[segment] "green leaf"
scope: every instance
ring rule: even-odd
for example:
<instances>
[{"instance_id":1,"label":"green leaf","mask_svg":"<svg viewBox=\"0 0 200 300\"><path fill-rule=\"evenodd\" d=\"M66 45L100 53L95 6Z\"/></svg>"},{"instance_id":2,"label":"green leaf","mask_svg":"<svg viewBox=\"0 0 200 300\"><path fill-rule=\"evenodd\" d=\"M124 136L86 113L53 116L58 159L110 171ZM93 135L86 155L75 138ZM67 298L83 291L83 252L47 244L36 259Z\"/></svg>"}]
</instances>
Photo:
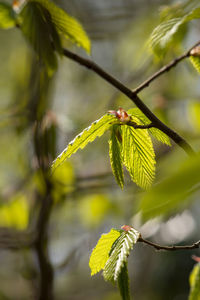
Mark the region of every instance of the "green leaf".
<instances>
[{"instance_id":1,"label":"green leaf","mask_svg":"<svg viewBox=\"0 0 200 300\"><path fill-rule=\"evenodd\" d=\"M52 171L53 171L62 163L74 153L79 149L83 149L88 143L94 141L95 137L101 136L114 124L119 123L119 120L114 116L107 114L106 114L98 120L94 122L87 128L81 133L75 137L73 141L71 141L68 145L63 151L54 161L52 165Z\"/></svg>"},{"instance_id":2,"label":"green leaf","mask_svg":"<svg viewBox=\"0 0 200 300\"><path fill-rule=\"evenodd\" d=\"M190 275L189 279L190 285L190 289L189 300L200 300L200 263L199 263L195 265Z\"/></svg>"},{"instance_id":3,"label":"green leaf","mask_svg":"<svg viewBox=\"0 0 200 300\"><path fill-rule=\"evenodd\" d=\"M130 251L137 242L140 236L140 233L136 230L132 228L131 229L127 231L123 231L119 238L117 239L115 243L114 248L109 258L106 263L104 268L103 275L105 280L108 281L114 282L118 280L119 275L121 272L124 265L127 261Z\"/></svg>"},{"instance_id":4,"label":"green leaf","mask_svg":"<svg viewBox=\"0 0 200 300\"><path fill-rule=\"evenodd\" d=\"M197 71L198 72L200 73L200 57L190 56L190 61L194 67Z\"/></svg>"},{"instance_id":5,"label":"green leaf","mask_svg":"<svg viewBox=\"0 0 200 300\"><path fill-rule=\"evenodd\" d=\"M14 14L14 12L11 6L5 3L0 2L0 28L6 29L11 28L16 26L16 22Z\"/></svg>"},{"instance_id":6,"label":"green leaf","mask_svg":"<svg viewBox=\"0 0 200 300\"><path fill-rule=\"evenodd\" d=\"M38 55L39 59L43 62L47 69L49 75L51 75L57 67L57 62L56 55L52 46L53 36L55 41L55 36L56 32L53 24L47 10L43 8L40 4L29 1L23 9L20 15L22 21L21 25L21 29L23 33L34 49ZM58 42L56 39L56 45ZM59 39L58 35L56 38Z\"/></svg>"},{"instance_id":7,"label":"green leaf","mask_svg":"<svg viewBox=\"0 0 200 300\"><path fill-rule=\"evenodd\" d=\"M94 248L90 257L89 265L91 270L91 275L93 275L97 273L102 269L103 269L109 257L109 255L111 248L113 244L117 239L120 235L120 232L112 228L110 232L106 234L102 234L102 235L97 244L95 248Z\"/></svg>"},{"instance_id":8,"label":"green leaf","mask_svg":"<svg viewBox=\"0 0 200 300\"><path fill-rule=\"evenodd\" d=\"M60 8L52 2L47 0L31 0L34 2L38 3L48 10L51 16L53 24L56 26L57 31L61 33L65 38L69 39L74 43L86 50L89 54L90 53L91 47L90 40L82 26L76 19L67 14L64 10Z\"/></svg>"},{"instance_id":9,"label":"green leaf","mask_svg":"<svg viewBox=\"0 0 200 300\"><path fill-rule=\"evenodd\" d=\"M135 129L132 127L125 125L122 126L122 138L123 156L123 160L124 164L129 172L132 179L137 185L145 189L149 188L153 181L155 174L155 155L151 139L146 129ZM132 120L137 124L141 124L138 118L132 116Z\"/></svg>"},{"instance_id":10,"label":"green leaf","mask_svg":"<svg viewBox=\"0 0 200 300\"><path fill-rule=\"evenodd\" d=\"M170 176L165 179L160 183L156 185L150 190L142 196L139 208L142 212L143 219L147 220L148 219L153 218L160 215L168 215L186 205L186 201L192 193L196 191L195 187L200 181L200 173L199 169L200 163L200 154L198 154L193 157L188 158L187 160L178 165L175 171Z\"/></svg>"},{"instance_id":11,"label":"green leaf","mask_svg":"<svg viewBox=\"0 0 200 300\"><path fill-rule=\"evenodd\" d=\"M168 136L164 133L158 129L156 128L149 128L148 130L154 137L155 138L159 141L166 145L171 146L170 140ZM140 120L143 125L147 125L150 124L150 120L137 108L133 108L133 109L128 110L128 114L129 114L136 117Z\"/></svg>"},{"instance_id":12,"label":"green leaf","mask_svg":"<svg viewBox=\"0 0 200 300\"><path fill-rule=\"evenodd\" d=\"M115 177L117 182L121 188L123 188L124 182L123 168L122 159L122 146L120 142L117 137L118 134L121 135L121 131L119 126L115 125L113 125L111 131L111 138L109 141L109 151L110 161L113 173Z\"/></svg>"},{"instance_id":13,"label":"green leaf","mask_svg":"<svg viewBox=\"0 0 200 300\"><path fill-rule=\"evenodd\" d=\"M166 20L157 26L153 31L149 39L148 43L152 51L156 54L160 55L170 43L176 34L180 32L180 30L182 27L182 25L186 24L190 21L200 18L200 7L198 7L187 13L183 14L181 17L177 17L169 19Z\"/></svg>"},{"instance_id":14,"label":"green leaf","mask_svg":"<svg viewBox=\"0 0 200 300\"><path fill-rule=\"evenodd\" d=\"M122 268L120 273L118 277L118 288L119 288L122 299L123 300L130 300L130 293L129 280L127 264L128 263L124 263L124 266Z\"/></svg>"}]
</instances>

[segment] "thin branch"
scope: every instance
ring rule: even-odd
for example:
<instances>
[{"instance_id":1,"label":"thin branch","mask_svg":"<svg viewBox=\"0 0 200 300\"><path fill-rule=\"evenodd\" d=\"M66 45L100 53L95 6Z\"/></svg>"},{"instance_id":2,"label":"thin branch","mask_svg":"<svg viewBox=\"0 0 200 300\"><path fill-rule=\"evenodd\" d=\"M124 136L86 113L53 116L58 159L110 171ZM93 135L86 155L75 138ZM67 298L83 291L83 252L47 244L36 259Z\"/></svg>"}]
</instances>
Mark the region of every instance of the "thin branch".
<instances>
[{"instance_id":1,"label":"thin branch","mask_svg":"<svg viewBox=\"0 0 200 300\"><path fill-rule=\"evenodd\" d=\"M162 67L162 68L152 75L146 80L142 83L136 88L132 91L137 94L145 88L149 86L150 83L159 77L163 74L167 72L176 66L178 63L187 58L191 55L191 50L200 44L200 41L196 42L191 48L182 55L178 57L172 61L168 64Z\"/></svg>"},{"instance_id":2,"label":"thin branch","mask_svg":"<svg viewBox=\"0 0 200 300\"><path fill-rule=\"evenodd\" d=\"M155 248L157 250L175 251L180 250L189 250L196 249L200 247L200 240L196 242L191 245L177 246L163 246L149 241L144 239L141 236L138 240L138 242L141 242L146 244L150 246Z\"/></svg>"},{"instance_id":3,"label":"thin branch","mask_svg":"<svg viewBox=\"0 0 200 300\"><path fill-rule=\"evenodd\" d=\"M189 155L190 155L194 154L194 150L192 148L183 138L170 128L167 126L156 117L153 113L143 102L137 95L137 94L127 87L122 83L111 75L109 74L98 65L92 61L83 57L72 52L67 49L63 49L63 55L80 64L91 70L97 74L128 97L147 117L153 124L153 126L159 129L167 135L177 144Z\"/></svg>"}]
</instances>

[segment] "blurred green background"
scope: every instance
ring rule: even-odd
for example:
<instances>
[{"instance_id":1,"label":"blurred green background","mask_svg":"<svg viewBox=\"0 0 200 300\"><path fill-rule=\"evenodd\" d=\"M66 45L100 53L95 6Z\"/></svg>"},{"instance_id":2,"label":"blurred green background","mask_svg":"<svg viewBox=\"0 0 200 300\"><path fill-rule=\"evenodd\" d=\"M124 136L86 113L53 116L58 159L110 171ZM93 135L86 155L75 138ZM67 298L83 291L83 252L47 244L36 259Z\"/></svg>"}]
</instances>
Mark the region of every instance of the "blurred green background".
<instances>
[{"instance_id":1,"label":"blurred green background","mask_svg":"<svg viewBox=\"0 0 200 300\"><path fill-rule=\"evenodd\" d=\"M34 226L39 204L45 189L36 158L36 150L46 153L47 147L50 161L55 158L74 137L92 122L102 116L106 111L120 107L128 109L133 106L131 102L96 75L64 57L59 60L58 72L48 81L38 65L33 52L17 28L10 30L0 30L0 138L0 245L1 249L0 254L0 299L37 299L37 295L39 272L37 259L33 250L28 248L15 250L8 249L6 235L8 228L19 231L28 230ZM48 249L54 272L54 289L55 299L80 300L88 299L101 300L120 299L116 288L104 282L102 276L96 275L91 278L88 264L90 253L100 235L113 227L118 228L125 224L133 226L145 237L161 244L189 244L199 239L200 214L198 181L193 191L185 195L184 185L189 179L187 169L184 165L186 154L174 144L171 148L155 142L157 169L155 184L161 182L167 177L172 177L171 186L166 185L156 199L156 191L144 192L133 184L127 174L125 187L122 192L114 180L109 163L108 133L71 158L55 172L53 190L54 203L49 224L49 238ZM200 32L200 21L195 21L184 29L186 33L183 40L172 47L166 56L161 60L156 59L147 49L146 42L153 29L160 21L159 14L163 5L172 5L175 1L128 0L102 1L86 0L56 1L56 3L81 22L92 41L92 59L109 72L133 89L164 64L181 54L198 40ZM199 75L188 61L184 61L170 72L162 76L141 93L141 97L157 116L187 139L197 152L200 147L200 94ZM199 255L199 250L175 252L158 252L139 243L129 257L129 266L131 290L135 300L182 300L187 299L189 291L188 277L194 263L191 258L192 254ZM139 210L144 193L149 206L172 201L170 209L163 209L163 216L147 214L147 220L142 220ZM42 119L43 134L48 137L38 141L38 150L33 137L36 121ZM190 175L198 178L200 166L194 167L199 160L193 163ZM83 50L67 44L73 50L84 56ZM181 188L174 192L177 177ZM183 188L183 197L177 197ZM176 197L172 198L171 188Z\"/></svg>"}]
</instances>

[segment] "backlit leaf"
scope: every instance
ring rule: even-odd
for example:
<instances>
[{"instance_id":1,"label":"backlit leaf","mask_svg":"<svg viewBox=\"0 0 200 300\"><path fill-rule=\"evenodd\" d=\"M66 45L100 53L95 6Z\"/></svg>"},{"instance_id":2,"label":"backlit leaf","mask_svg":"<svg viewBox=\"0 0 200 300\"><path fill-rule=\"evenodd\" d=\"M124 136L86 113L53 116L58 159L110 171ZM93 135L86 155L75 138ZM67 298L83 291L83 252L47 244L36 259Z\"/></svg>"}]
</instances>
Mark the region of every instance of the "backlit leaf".
<instances>
[{"instance_id":1,"label":"backlit leaf","mask_svg":"<svg viewBox=\"0 0 200 300\"><path fill-rule=\"evenodd\" d=\"M83 149L88 143L94 141L95 138L103 135L105 131L106 131L114 124L119 123L118 119L114 116L107 114L102 117L98 120L94 122L87 128L81 133L75 137L73 141L71 141L68 145L63 151L54 161L52 165L52 171L53 171L62 163L74 153L79 149Z\"/></svg>"},{"instance_id":2,"label":"backlit leaf","mask_svg":"<svg viewBox=\"0 0 200 300\"><path fill-rule=\"evenodd\" d=\"M200 57L190 56L190 60L192 64L197 71L198 72L200 73Z\"/></svg>"},{"instance_id":3,"label":"backlit leaf","mask_svg":"<svg viewBox=\"0 0 200 300\"><path fill-rule=\"evenodd\" d=\"M140 236L140 233L136 230L132 228L131 229L127 231L123 231L120 236L116 241L110 256L105 265L103 273L104 279L107 281L116 282L114 281L118 280L119 275L121 272L124 265L127 261L130 251L137 242Z\"/></svg>"},{"instance_id":4,"label":"backlit leaf","mask_svg":"<svg viewBox=\"0 0 200 300\"><path fill-rule=\"evenodd\" d=\"M200 300L200 263L199 263L195 265L191 273L189 278L190 286L190 290L189 299L187 300Z\"/></svg>"},{"instance_id":5,"label":"backlit leaf","mask_svg":"<svg viewBox=\"0 0 200 300\"><path fill-rule=\"evenodd\" d=\"M43 8L40 4L31 1L26 4L21 13L21 18L22 22L21 25L21 29L23 33L34 49L38 55L38 57L45 65L48 71L50 76L57 67L57 62L56 55L52 46L53 37L51 33L54 25L52 24L51 19L49 15L47 10ZM55 36L55 29L53 33ZM56 39L59 39L58 35Z\"/></svg>"},{"instance_id":6,"label":"backlit leaf","mask_svg":"<svg viewBox=\"0 0 200 300\"><path fill-rule=\"evenodd\" d=\"M171 146L170 140L168 136L164 133L158 129L156 128L149 128L148 130L154 137L155 138L159 141L166 145ZM140 109L136 108L134 108L129 110L128 109L128 114L129 114L136 117L141 121L143 125L146 125L151 123L149 119L142 113Z\"/></svg>"},{"instance_id":7,"label":"backlit leaf","mask_svg":"<svg viewBox=\"0 0 200 300\"><path fill-rule=\"evenodd\" d=\"M97 244L95 248L94 248L90 257L89 265L91 270L91 275L93 275L97 273L102 269L103 269L109 257L109 255L111 248L113 244L117 239L120 235L120 232L112 228L110 232L106 234L102 234L102 235Z\"/></svg>"},{"instance_id":8,"label":"backlit leaf","mask_svg":"<svg viewBox=\"0 0 200 300\"><path fill-rule=\"evenodd\" d=\"M57 31L61 33L65 38L69 39L74 43L86 50L89 54L90 53L90 49L91 47L89 38L86 33L82 26L76 19L69 15L62 9L60 8L51 1L47 0L31 0L40 4L45 8L47 9L51 16L52 21L53 23L56 27Z\"/></svg>"},{"instance_id":9,"label":"backlit leaf","mask_svg":"<svg viewBox=\"0 0 200 300\"><path fill-rule=\"evenodd\" d=\"M120 186L122 188L123 188L124 182L123 170L122 157L122 146L119 140L118 139L117 135L121 135L121 131L119 126L115 125L113 125L111 133L111 137L109 141L109 151L110 161L113 173L115 177L117 182Z\"/></svg>"},{"instance_id":10,"label":"backlit leaf","mask_svg":"<svg viewBox=\"0 0 200 300\"><path fill-rule=\"evenodd\" d=\"M136 184L145 189L151 186L155 175L155 155L151 139L146 129L135 129L132 127L126 125L122 126L122 137L123 157L123 161L126 167L129 172L132 179ZM141 124L139 120L134 116L133 121L138 124Z\"/></svg>"},{"instance_id":11,"label":"backlit leaf","mask_svg":"<svg viewBox=\"0 0 200 300\"><path fill-rule=\"evenodd\" d=\"M11 6L5 3L1 2L0 3L0 28L6 29L11 28L16 26L16 21L14 16L14 12Z\"/></svg>"}]
</instances>

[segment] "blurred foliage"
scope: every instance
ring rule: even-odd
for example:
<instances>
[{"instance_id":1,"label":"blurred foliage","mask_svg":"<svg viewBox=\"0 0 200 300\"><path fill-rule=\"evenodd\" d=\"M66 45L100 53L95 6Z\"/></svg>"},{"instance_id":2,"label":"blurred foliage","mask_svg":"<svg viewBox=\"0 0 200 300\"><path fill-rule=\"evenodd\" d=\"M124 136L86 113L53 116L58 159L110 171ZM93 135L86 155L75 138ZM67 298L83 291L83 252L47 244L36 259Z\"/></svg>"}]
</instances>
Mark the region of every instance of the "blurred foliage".
<instances>
[{"instance_id":1,"label":"blurred foliage","mask_svg":"<svg viewBox=\"0 0 200 300\"><path fill-rule=\"evenodd\" d=\"M28 34L28 40L35 44L37 55L27 44L18 27L10 29L20 20L16 17L25 13L27 6L16 15L6 0L0 4L0 27L8 30L0 30L0 58L1 62L0 77L0 215L1 231L7 240L7 229L29 230L34 226L40 205L47 190L43 171L71 140L89 124L110 109L117 110L120 105L127 111L132 107L125 96L121 95L95 75L61 56L60 44L71 48L81 55L86 55L76 44L81 45L80 41L69 43L69 32L61 31L60 24L53 13L49 16L44 7L50 1L29 1L31 11L40 10L39 22L48 30L37 31L37 38ZM52 194L54 201L49 227L49 239L48 249L54 270L55 284L55 299L64 300L68 294L71 300L87 299L102 300L120 299L116 289L97 276L91 278L88 266L89 254L101 233L125 223L137 228L147 238L159 243L171 243L189 244L199 239L200 214L199 205L199 155L189 160L173 143L171 148L152 139L157 159L156 179L152 188L147 191L142 191L124 175L126 183L122 192L114 181L106 154L109 135L105 132L105 136L71 158L56 169L51 178ZM92 40L92 59L98 63L109 72L133 88L143 81L161 66L190 48L199 38L199 19L190 20L199 16L199 1L144 1L122 0L92 1L88 0L78 1L57 1L65 15L65 20L79 20ZM145 90L141 92L141 97L157 116L179 133L199 152L200 146L200 126L199 75L189 62L184 61L175 68L155 81ZM134 247L134 255L129 257L129 268L131 289L130 293L140 300L164 300L187 299L189 294L188 276L193 267L190 257L193 252L199 255L199 250L177 253L159 253L139 244ZM35 253L29 249L16 252L1 250L0 299L31 299L35 297L39 275ZM50 51L50 73L45 68L45 63L38 59L38 40L48 45L53 40L56 45L57 55L46 47L40 51ZM161 38L156 46L160 57L155 59L147 47L147 39L157 24L156 36ZM37 24L29 19L27 25L36 34ZM88 37L84 37L82 48L89 51ZM157 134L157 138L169 145L167 138ZM138 207L142 208L143 221L138 214ZM164 37L159 30L164 26L165 33ZM28 270L28 276L24 277L22 270ZM198 56L191 59L199 61ZM57 63L58 69L53 72Z\"/></svg>"}]
</instances>

